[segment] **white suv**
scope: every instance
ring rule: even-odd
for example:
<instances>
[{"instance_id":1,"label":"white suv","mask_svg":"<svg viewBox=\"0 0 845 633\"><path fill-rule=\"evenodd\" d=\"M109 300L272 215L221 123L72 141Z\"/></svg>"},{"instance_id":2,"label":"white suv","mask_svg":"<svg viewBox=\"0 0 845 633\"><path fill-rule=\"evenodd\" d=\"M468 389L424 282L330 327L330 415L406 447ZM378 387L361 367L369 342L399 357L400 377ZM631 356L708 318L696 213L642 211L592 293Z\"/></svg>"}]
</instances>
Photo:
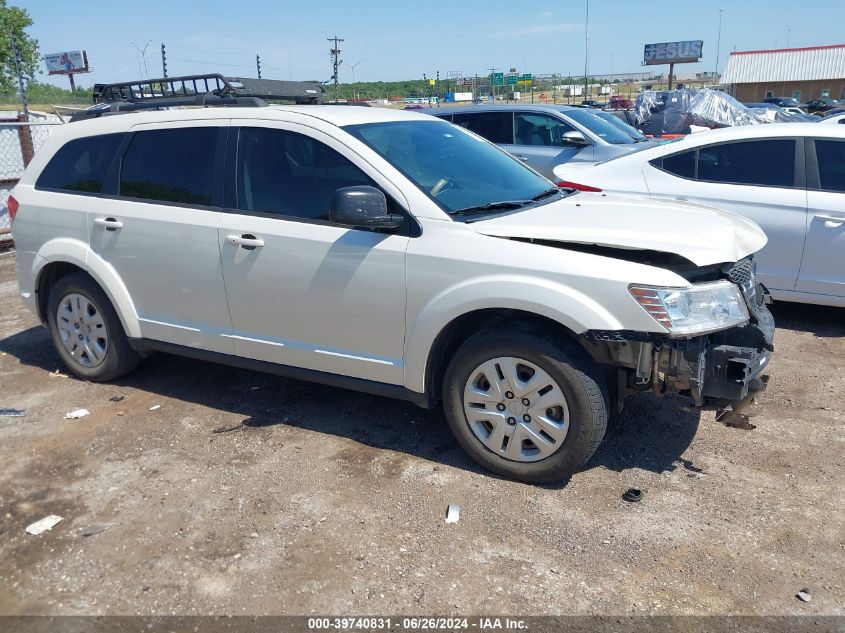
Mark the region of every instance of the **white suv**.
<instances>
[{"instance_id":1,"label":"white suv","mask_svg":"<svg viewBox=\"0 0 845 633\"><path fill-rule=\"evenodd\" d=\"M429 116L386 109L331 106L271 106L137 112L72 123L57 129L30 165L10 199L21 297L49 328L58 354L76 376L95 381L110 381L131 371L145 354L158 350L404 399L429 408L441 401L457 442L479 463L497 473L532 483L561 479L577 470L593 455L624 396L637 391L674 392L692 406L720 409L732 418L764 387L774 327L755 276L752 254L766 244L765 234L753 223L731 213L680 203L637 201L561 190L495 146L468 131Z\"/></svg>"}]
</instances>

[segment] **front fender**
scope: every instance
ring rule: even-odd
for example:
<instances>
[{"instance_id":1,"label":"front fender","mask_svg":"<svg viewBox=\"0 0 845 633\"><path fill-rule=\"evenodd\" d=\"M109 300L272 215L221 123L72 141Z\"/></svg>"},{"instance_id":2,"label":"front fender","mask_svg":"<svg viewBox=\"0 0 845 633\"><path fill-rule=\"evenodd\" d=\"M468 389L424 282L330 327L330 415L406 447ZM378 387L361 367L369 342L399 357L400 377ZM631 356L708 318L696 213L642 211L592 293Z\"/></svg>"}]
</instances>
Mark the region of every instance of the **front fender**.
<instances>
[{"instance_id":1,"label":"front fender","mask_svg":"<svg viewBox=\"0 0 845 633\"><path fill-rule=\"evenodd\" d=\"M141 330L137 312L126 287L113 267L91 250L87 244L79 240L61 238L48 241L41 248L33 259L32 264L31 279L35 280L34 289L38 288L41 275L50 264L58 262L72 264L86 271L103 289L118 314L127 336L131 338L141 338Z\"/></svg>"},{"instance_id":2,"label":"front fender","mask_svg":"<svg viewBox=\"0 0 845 633\"><path fill-rule=\"evenodd\" d=\"M611 330L623 329L622 324L613 314L590 297L568 286L549 280L519 275L495 275L463 282L451 286L432 298L419 312L415 321L409 328L405 351L405 384L408 389L418 392L424 392L427 363L436 338L453 320L474 311L488 309L514 309L549 318L577 334L590 329Z\"/></svg>"}]
</instances>

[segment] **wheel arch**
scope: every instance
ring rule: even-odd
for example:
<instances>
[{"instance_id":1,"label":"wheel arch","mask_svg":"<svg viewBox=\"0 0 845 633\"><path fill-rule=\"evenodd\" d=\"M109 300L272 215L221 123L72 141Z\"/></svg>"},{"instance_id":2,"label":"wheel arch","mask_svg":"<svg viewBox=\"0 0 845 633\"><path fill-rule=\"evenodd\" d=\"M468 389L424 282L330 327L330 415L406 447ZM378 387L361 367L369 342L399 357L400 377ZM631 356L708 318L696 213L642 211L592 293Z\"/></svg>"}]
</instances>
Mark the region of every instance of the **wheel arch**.
<instances>
[{"instance_id":1,"label":"wheel arch","mask_svg":"<svg viewBox=\"0 0 845 633\"><path fill-rule=\"evenodd\" d=\"M35 280L36 305L41 322L46 324L46 308L50 287L64 276L79 272L92 278L107 295L121 322L127 337L132 338L140 338L141 334L138 316L128 291L113 267L91 251L86 244L77 240L63 239L49 242L42 247L34 261L35 269L32 276Z\"/></svg>"}]
</instances>

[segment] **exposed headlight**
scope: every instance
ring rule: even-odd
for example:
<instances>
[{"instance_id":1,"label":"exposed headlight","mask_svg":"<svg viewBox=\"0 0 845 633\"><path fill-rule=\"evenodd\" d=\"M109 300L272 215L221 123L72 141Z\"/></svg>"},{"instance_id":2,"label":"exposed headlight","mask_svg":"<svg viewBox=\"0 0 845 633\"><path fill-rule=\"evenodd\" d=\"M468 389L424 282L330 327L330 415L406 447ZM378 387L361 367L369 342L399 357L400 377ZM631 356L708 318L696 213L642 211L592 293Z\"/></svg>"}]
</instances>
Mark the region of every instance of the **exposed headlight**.
<instances>
[{"instance_id":1,"label":"exposed headlight","mask_svg":"<svg viewBox=\"0 0 845 633\"><path fill-rule=\"evenodd\" d=\"M749 315L744 299L738 286L728 281L721 281L712 283L700 284L687 288L659 288L633 285L629 286L630 293L645 310L674 336L705 334L742 324L748 321Z\"/></svg>"}]
</instances>

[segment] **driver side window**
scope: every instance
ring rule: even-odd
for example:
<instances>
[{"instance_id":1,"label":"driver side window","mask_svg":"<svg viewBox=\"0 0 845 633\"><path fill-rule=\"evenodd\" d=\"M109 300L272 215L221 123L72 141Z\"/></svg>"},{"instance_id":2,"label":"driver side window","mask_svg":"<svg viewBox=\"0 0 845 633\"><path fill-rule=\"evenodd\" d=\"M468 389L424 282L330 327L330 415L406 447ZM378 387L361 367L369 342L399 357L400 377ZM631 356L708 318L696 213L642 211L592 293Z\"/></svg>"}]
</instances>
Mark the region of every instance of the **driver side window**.
<instances>
[{"instance_id":1,"label":"driver side window","mask_svg":"<svg viewBox=\"0 0 845 633\"><path fill-rule=\"evenodd\" d=\"M575 131L575 128L560 120L549 115L528 113L517 113L515 119L515 134L516 144L521 145L555 147L561 147L567 145L562 140L562 135L568 132Z\"/></svg>"},{"instance_id":2,"label":"driver side window","mask_svg":"<svg viewBox=\"0 0 845 633\"><path fill-rule=\"evenodd\" d=\"M298 133L277 129L244 127L240 129L237 156L237 200L239 210L315 220L328 221L331 201L334 193L339 188L362 185L377 186L368 176L342 155L322 142Z\"/></svg>"}]
</instances>

